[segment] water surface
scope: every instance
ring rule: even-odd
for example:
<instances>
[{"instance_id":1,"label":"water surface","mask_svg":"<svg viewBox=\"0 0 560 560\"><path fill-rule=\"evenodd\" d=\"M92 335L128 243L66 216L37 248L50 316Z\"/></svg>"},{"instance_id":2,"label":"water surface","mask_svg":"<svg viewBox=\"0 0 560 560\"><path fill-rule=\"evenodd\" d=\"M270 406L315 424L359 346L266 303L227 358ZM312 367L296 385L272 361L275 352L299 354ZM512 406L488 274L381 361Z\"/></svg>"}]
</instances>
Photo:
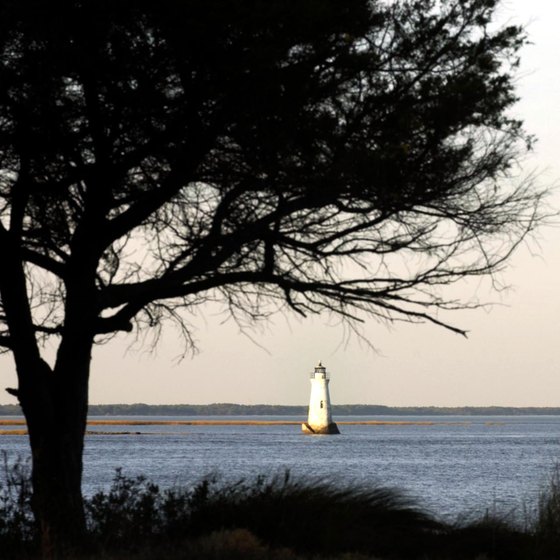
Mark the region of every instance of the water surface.
<instances>
[{"instance_id":1,"label":"water surface","mask_svg":"<svg viewBox=\"0 0 560 560\"><path fill-rule=\"evenodd\" d=\"M294 477L315 480L327 480L339 484L380 485L400 488L438 515L450 519L469 514L482 515L486 510L522 515L535 506L539 492L546 483L554 466L560 459L560 416L506 416L498 417L448 416L340 417L336 420L383 420L393 422L426 422L430 424L342 425L340 436L303 436L298 426L285 425L259 426L198 425L92 426L89 430L103 432L87 435L84 459L84 492L89 494L109 486L116 468L121 467L126 475L143 474L165 487L192 483L209 474L217 474L228 481L253 477L260 474L283 474L287 469ZM0 451L6 450L10 457L29 455L26 436L0 436ZM227 417L122 417L126 420L226 420ZM302 418L238 416L231 419L262 420L302 420ZM110 416L97 419L116 419Z\"/></svg>"}]
</instances>

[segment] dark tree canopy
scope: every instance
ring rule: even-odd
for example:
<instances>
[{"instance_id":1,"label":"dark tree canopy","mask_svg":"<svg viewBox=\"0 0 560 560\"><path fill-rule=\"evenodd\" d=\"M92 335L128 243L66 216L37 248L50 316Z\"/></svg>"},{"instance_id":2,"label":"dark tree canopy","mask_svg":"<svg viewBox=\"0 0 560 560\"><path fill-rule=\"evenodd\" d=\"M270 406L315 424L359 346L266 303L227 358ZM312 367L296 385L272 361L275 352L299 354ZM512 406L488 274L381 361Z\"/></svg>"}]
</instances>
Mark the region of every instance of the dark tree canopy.
<instances>
[{"instance_id":1,"label":"dark tree canopy","mask_svg":"<svg viewBox=\"0 0 560 560\"><path fill-rule=\"evenodd\" d=\"M83 439L91 344L110 333L157 326L167 317L182 323L182 311L214 298L226 303L233 314L253 320L278 308L305 314L328 310L350 320L368 314L383 318L440 322L438 308L461 307L438 289L466 277L489 274L501 268L513 250L542 218L541 194L531 183L514 181L516 162L532 141L509 111L516 100L512 75L525 38L521 28L490 26L497 0L408 0L385 2L370 0L157 1L69 0L61 2L6 0L0 8L0 282L2 346L14 354L20 386L17 392L30 426L32 448L47 441L33 435L33 416L79 427ZM53 367L42 361L37 339L54 336L60 346ZM68 441L80 440L76 429Z\"/></svg>"},{"instance_id":2,"label":"dark tree canopy","mask_svg":"<svg viewBox=\"0 0 560 560\"><path fill-rule=\"evenodd\" d=\"M67 280L73 268L95 267L96 333L131 329L134 318L152 324L182 305L190 306L207 294L225 297L235 310L259 313L264 299L280 300L302 313L326 308L354 316L357 307L382 316L425 314L431 307L446 303L431 288L470 275L487 273L499 267L512 248L534 224L536 191L507 181L512 164L529 139L507 110L515 100L510 70L524 36L516 26L491 33L487 28L495 1L462 2L413 1L404 3L336 2L160 2L154 3L74 2L40 13L30 19L26 2L7 7L10 28L2 33L1 101L3 234L17 237L30 268L43 270L33 303L37 306L36 325L49 332L63 332ZM127 247L133 241L146 251Z\"/></svg>"}]
</instances>

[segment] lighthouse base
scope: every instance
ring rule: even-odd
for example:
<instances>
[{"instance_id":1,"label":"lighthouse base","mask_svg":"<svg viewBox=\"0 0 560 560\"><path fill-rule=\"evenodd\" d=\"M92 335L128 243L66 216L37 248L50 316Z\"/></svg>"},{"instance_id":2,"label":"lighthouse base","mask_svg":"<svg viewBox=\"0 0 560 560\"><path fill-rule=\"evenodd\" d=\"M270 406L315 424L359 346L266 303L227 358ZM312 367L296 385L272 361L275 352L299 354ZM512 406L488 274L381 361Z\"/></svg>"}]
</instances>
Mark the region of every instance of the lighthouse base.
<instances>
[{"instance_id":1,"label":"lighthouse base","mask_svg":"<svg viewBox=\"0 0 560 560\"><path fill-rule=\"evenodd\" d=\"M312 427L307 423L302 423L302 431L304 434L315 435L326 435L341 434L336 423L333 422L325 426L318 426Z\"/></svg>"}]
</instances>

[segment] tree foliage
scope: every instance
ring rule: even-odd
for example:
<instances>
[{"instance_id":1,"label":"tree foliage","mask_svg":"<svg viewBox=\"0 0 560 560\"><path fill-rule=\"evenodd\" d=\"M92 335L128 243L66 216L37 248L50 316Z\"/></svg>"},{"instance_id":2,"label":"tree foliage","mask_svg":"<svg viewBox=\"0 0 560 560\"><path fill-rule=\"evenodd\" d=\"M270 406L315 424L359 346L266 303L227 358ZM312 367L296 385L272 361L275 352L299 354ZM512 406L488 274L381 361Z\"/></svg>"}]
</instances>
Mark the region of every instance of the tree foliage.
<instances>
[{"instance_id":1,"label":"tree foliage","mask_svg":"<svg viewBox=\"0 0 560 560\"><path fill-rule=\"evenodd\" d=\"M164 316L181 320L180 310L215 297L227 302L232 312L254 318L269 311L271 301L304 314L327 309L353 318L362 310L380 317L437 319L433 309L449 304L435 288L468 276L496 271L538 219L539 194L529 185L510 182L512 167L530 139L508 110L515 100L511 70L525 37L518 27L489 30L495 0L444 3L422 0L390 3L282 2L160 2L155 5L138 3L76 2L46 7L21 3L5 7L11 27L2 33L1 169L2 238L18 244L34 289L30 298L37 332L60 335L63 331L68 283L78 268L95 275L95 334L133 329L132 321L154 327Z\"/></svg>"}]
</instances>

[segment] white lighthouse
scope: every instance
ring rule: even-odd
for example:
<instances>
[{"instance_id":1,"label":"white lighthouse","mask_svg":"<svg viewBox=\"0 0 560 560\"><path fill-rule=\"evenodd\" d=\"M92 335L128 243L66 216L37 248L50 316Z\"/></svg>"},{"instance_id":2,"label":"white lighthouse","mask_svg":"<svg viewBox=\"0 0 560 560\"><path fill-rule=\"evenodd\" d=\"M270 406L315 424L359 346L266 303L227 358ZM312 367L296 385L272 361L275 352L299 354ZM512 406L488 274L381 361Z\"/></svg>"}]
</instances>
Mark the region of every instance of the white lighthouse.
<instances>
[{"instance_id":1,"label":"white lighthouse","mask_svg":"<svg viewBox=\"0 0 560 560\"><path fill-rule=\"evenodd\" d=\"M329 391L329 377L325 367L319 362L310 377L311 385L311 390L309 406L308 421L302 424L302 431L307 434L340 434L339 429L332 419Z\"/></svg>"}]
</instances>

